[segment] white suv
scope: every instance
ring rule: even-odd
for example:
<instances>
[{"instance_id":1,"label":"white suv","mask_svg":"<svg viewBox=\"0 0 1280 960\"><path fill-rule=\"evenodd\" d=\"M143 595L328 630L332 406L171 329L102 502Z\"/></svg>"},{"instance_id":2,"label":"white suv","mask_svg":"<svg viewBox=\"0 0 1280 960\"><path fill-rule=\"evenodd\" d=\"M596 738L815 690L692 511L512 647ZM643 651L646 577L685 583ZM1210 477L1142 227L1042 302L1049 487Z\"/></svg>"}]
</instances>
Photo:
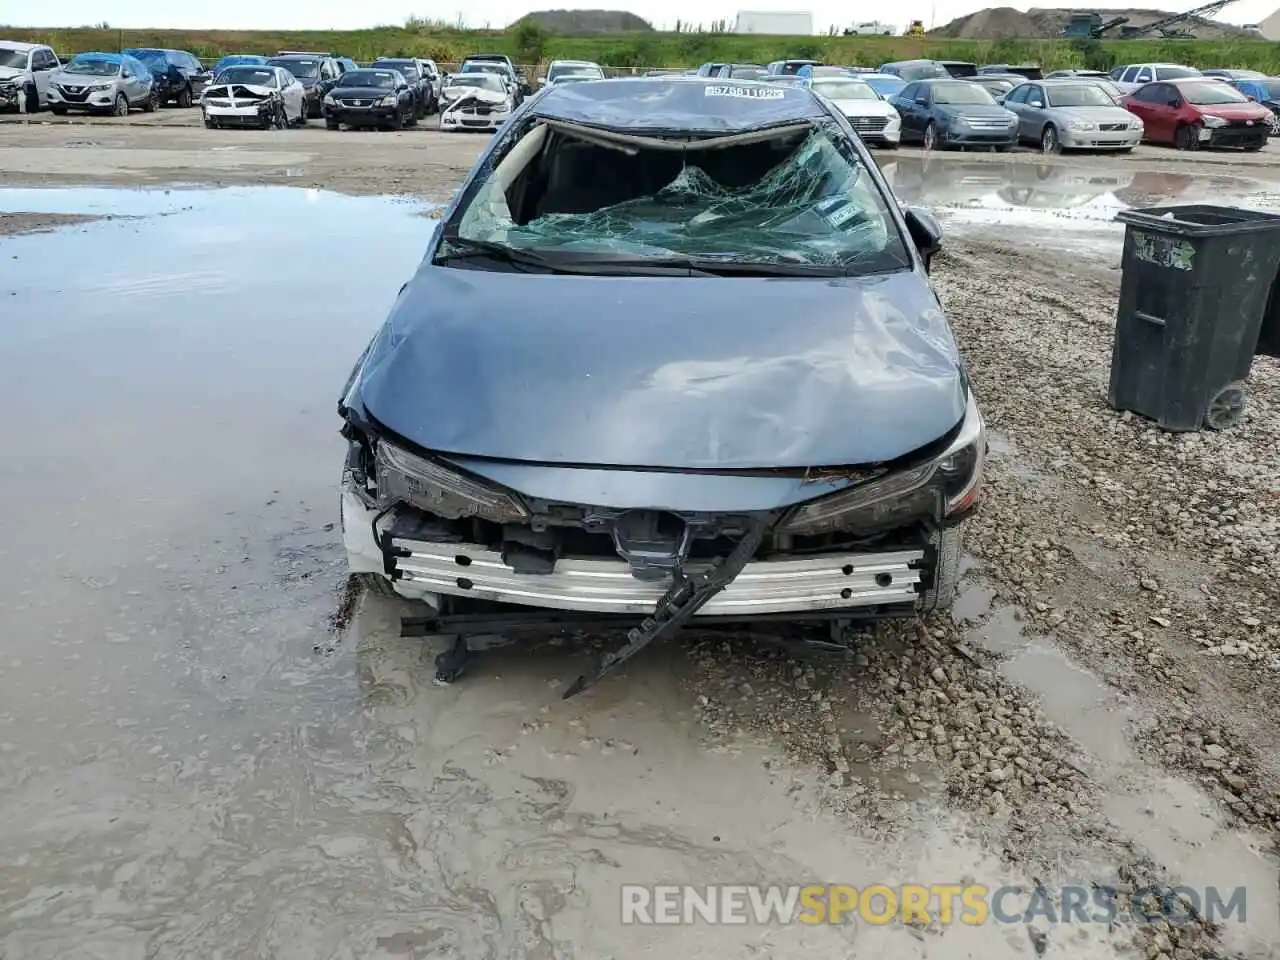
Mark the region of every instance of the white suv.
<instances>
[{"instance_id":1,"label":"white suv","mask_svg":"<svg viewBox=\"0 0 1280 960\"><path fill-rule=\"evenodd\" d=\"M51 48L44 45L0 40L0 109L18 109L20 94L25 95L25 109L29 112L35 112L48 103L48 93L50 78L60 66L59 59Z\"/></svg>"},{"instance_id":2,"label":"white suv","mask_svg":"<svg viewBox=\"0 0 1280 960\"><path fill-rule=\"evenodd\" d=\"M1149 82L1182 79L1202 76L1201 72L1195 68L1177 64L1166 63L1127 64L1111 70L1111 77L1123 93L1128 94Z\"/></svg>"}]
</instances>

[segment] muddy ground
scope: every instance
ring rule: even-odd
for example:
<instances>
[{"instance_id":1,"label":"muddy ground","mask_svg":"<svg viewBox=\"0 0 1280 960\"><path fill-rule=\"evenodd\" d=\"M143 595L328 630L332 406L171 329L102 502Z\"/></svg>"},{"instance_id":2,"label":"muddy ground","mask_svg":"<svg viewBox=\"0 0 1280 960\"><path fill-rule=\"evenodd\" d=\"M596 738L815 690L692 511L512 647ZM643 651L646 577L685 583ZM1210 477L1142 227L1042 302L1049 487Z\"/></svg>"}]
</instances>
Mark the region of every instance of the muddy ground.
<instances>
[{"instance_id":1,"label":"muddy ground","mask_svg":"<svg viewBox=\"0 0 1280 960\"><path fill-rule=\"evenodd\" d=\"M1280 597L1280 364L1257 361L1246 423L1229 433L1169 435L1104 403L1121 238L1113 213L1128 206L1215 199L1280 209L1272 151L1239 164L1150 150L1130 158L880 154L896 192L938 210L949 237L935 276L993 432L989 492L971 528L967 583L950 616L858 629L849 659L792 660L756 632L726 639L694 631L637 659L577 700L558 699L606 637L492 652L458 685L432 684L434 642L398 637L399 602L363 596L347 618L336 510L336 391L422 251L432 204L448 198L485 138L292 130L261 135L95 122L0 127L0 348L7 360L0 554L0 952L6 959L118 957L584 958L683 957L1276 957L1280 939L1275 839L1280 829L1280 628L1273 612ZM1059 923L1044 914L988 925L622 927L619 886L623 883L976 883L1046 889L1111 884L1124 906L1144 888L1247 889L1247 915L1219 923Z\"/></svg>"}]
</instances>

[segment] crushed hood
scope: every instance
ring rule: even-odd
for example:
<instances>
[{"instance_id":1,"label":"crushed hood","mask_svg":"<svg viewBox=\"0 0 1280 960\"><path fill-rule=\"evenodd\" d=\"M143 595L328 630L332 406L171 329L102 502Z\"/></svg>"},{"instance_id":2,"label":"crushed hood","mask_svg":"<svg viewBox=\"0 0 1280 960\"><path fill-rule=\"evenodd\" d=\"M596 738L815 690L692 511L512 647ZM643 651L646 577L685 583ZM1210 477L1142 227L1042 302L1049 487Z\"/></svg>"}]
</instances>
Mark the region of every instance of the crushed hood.
<instances>
[{"instance_id":1,"label":"crushed hood","mask_svg":"<svg viewBox=\"0 0 1280 960\"><path fill-rule=\"evenodd\" d=\"M211 98L236 98L241 97L245 98L258 99L269 97L278 92L274 88L265 86L236 83L209 86L205 93Z\"/></svg>"},{"instance_id":2,"label":"crushed hood","mask_svg":"<svg viewBox=\"0 0 1280 960\"><path fill-rule=\"evenodd\" d=\"M451 454L547 463L715 469L844 465L892 460L943 436L963 418L966 390L954 340L926 280L912 272L834 279L605 277L503 273L424 265L402 293L362 366L358 398L375 420L420 447Z\"/></svg>"},{"instance_id":3,"label":"crushed hood","mask_svg":"<svg viewBox=\"0 0 1280 960\"><path fill-rule=\"evenodd\" d=\"M28 72L23 69L0 66L0 80L8 79L24 75Z\"/></svg>"},{"instance_id":4,"label":"crushed hood","mask_svg":"<svg viewBox=\"0 0 1280 960\"><path fill-rule=\"evenodd\" d=\"M589 83L554 84L544 88L531 109L538 116L631 133L714 135L744 132L829 116L814 95L805 89L764 82L724 80L697 77L617 78Z\"/></svg>"}]
</instances>

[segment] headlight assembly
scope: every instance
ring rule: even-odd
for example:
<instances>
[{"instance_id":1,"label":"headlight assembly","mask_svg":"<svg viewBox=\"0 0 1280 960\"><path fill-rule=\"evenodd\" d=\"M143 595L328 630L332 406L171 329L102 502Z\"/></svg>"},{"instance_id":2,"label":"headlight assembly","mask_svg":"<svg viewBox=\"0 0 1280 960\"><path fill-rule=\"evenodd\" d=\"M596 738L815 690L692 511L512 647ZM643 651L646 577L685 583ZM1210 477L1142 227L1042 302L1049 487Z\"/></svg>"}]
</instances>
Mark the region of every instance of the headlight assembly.
<instances>
[{"instance_id":1,"label":"headlight assembly","mask_svg":"<svg viewBox=\"0 0 1280 960\"><path fill-rule=\"evenodd\" d=\"M1076 131L1091 131L1096 129L1098 125L1094 122L1081 120L1071 120L1068 125L1071 130Z\"/></svg>"},{"instance_id":2,"label":"headlight assembly","mask_svg":"<svg viewBox=\"0 0 1280 960\"><path fill-rule=\"evenodd\" d=\"M779 524L777 532L813 535L842 530L870 533L891 528L929 514L939 519L961 513L974 505L980 493L984 470L987 441L985 427L974 397L970 394L962 427L948 448L936 459L797 506Z\"/></svg>"},{"instance_id":3,"label":"headlight assembly","mask_svg":"<svg viewBox=\"0 0 1280 960\"><path fill-rule=\"evenodd\" d=\"M1222 117L1212 116L1203 116L1203 125L1207 128L1217 128L1226 126L1228 121Z\"/></svg>"},{"instance_id":4,"label":"headlight assembly","mask_svg":"<svg viewBox=\"0 0 1280 960\"><path fill-rule=\"evenodd\" d=\"M386 506L402 501L444 518L453 519L475 516L499 523L524 521L530 514L515 496L499 488L466 476L441 464L416 455L383 440L377 440L375 456L379 505Z\"/></svg>"}]
</instances>

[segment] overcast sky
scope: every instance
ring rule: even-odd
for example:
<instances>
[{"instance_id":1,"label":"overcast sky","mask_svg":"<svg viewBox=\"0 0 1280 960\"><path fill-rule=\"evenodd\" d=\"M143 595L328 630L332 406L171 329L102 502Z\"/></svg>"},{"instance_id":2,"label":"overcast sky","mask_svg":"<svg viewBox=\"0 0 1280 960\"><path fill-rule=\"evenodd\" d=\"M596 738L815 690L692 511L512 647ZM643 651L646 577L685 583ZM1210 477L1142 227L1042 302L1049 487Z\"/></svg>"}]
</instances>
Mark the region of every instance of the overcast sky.
<instances>
[{"instance_id":1,"label":"overcast sky","mask_svg":"<svg viewBox=\"0 0 1280 960\"><path fill-rule=\"evenodd\" d=\"M10 22L38 21L41 26L79 26L105 21L122 28L173 27L243 29L264 28L355 28L386 24L402 24L410 14L453 22L460 17L467 25L501 27L531 10L558 7L628 10L652 22L659 29L672 27L679 16L706 22L721 18L733 19L739 9L812 11L817 32L824 32L830 24L845 26L852 21L887 19L900 30L911 16L938 25L987 5L963 0L940 0L895 8L905 11L902 19L889 18L883 5L856 5L832 2L806 3L799 0L775 0L744 8L727 3L691 5L680 0L638 0L632 3L531 3L520 0L487 0L483 3L464 3L454 0L425 3L420 0L365 0L359 3L334 0L221 0L211 3L133 0L117 5L99 0L61 0L52 6L10 3L0 19ZM1222 18L1233 23L1255 23L1272 14L1280 0L1240 0L1224 10ZM1185 0L1168 6L1177 11L1200 5L1200 0ZM1054 0L1041 0L1033 6L1051 6Z\"/></svg>"}]
</instances>

